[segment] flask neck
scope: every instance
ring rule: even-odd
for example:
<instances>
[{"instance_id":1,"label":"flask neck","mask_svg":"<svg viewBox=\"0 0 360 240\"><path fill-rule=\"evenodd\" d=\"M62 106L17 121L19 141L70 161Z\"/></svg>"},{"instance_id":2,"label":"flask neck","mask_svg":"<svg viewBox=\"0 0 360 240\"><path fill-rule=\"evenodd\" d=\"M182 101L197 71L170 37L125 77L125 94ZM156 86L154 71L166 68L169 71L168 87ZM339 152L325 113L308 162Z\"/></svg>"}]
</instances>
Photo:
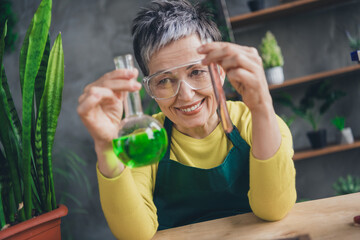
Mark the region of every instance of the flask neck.
<instances>
[{"instance_id":1,"label":"flask neck","mask_svg":"<svg viewBox=\"0 0 360 240\"><path fill-rule=\"evenodd\" d=\"M129 92L127 93L127 97L124 104L125 114L126 119L127 117L143 115L141 101L138 90L134 92Z\"/></svg>"}]
</instances>

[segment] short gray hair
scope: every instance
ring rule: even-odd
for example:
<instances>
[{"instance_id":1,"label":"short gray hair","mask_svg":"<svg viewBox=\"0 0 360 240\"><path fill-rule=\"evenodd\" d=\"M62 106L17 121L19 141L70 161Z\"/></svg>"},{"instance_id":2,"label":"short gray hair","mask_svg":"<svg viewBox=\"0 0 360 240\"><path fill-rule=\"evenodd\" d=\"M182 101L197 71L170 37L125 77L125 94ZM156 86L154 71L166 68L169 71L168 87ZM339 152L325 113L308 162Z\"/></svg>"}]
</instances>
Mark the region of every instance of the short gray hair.
<instances>
[{"instance_id":1,"label":"short gray hair","mask_svg":"<svg viewBox=\"0 0 360 240\"><path fill-rule=\"evenodd\" d=\"M186 0L153 0L147 8L141 8L133 22L132 28L133 42L133 46L135 57L145 77L149 74L148 65L150 59L152 55L163 47L174 41L193 34L197 34L200 38L202 40L210 38L214 41L218 41L221 40L221 35L215 23L210 18L211 16L205 9L201 8L199 4L193 5Z\"/></svg>"}]
</instances>

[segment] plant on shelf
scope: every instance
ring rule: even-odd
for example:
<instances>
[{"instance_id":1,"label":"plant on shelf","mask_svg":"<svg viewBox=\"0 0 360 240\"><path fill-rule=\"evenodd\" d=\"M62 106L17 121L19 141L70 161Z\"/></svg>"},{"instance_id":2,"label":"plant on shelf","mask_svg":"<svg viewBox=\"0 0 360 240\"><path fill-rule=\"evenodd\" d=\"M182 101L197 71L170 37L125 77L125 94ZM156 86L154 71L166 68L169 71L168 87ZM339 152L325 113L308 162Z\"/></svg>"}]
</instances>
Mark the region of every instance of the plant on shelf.
<instances>
[{"instance_id":1,"label":"plant on shelf","mask_svg":"<svg viewBox=\"0 0 360 240\"><path fill-rule=\"evenodd\" d=\"M352 193L360 192L360 178L358 177L353 176L349 174L346 178L340 177L339 178L333 185L333 189L335 190L337 195L351 194Z\"/></svg>"},{"instance_id":2,"label":"plant on shelf","mask_svg":"<svg viewBox=\"0 0 360 240\"><path fill-rule=\"evenodd\" d=\"M357 28L357 34L355 35L351 35L349 31L345 31L347 37L349 42L349 47L351 48L352 52L350 53L352 61L358 61L356 62L360 63L360 24Z\"/></svg>"},{"instance_id":3,"label":"plant on shelf","mask_svg":"<svg viewBox=\"0 0 360 240\"><path fill-rule=\"evenodd\" d=\"M339 143L342 144L350 144L354 142L354 139L351 128L350 127L346 127L345 129L345 117L341 117L337 116L332 119L331 118L331 122L339 131L339 133L337 138Z\"/></svg>"},{"instance_id":4,"label":"plant on shelf","mask_svg":"<svg viewBox=\"0 0 360 240\"><path fill-rule=\"evenodd\" d=\"M345 32L349 42L349 46L353 51L360 50L360 24L357 31L357 34L355 36L350 34L350 32L348 31Z\"/></svg>"},{"instance_id":5,"label":"plant on shelf","mask_svg":"<svg viewBox=\"0 0 360 240\"><path fill-rule=\"evenodd\" d=\"M329 109L337 100L345 95L345 93L339 90L334 90L331 85L329 81L323 81L310 85L307 89L299 104L297 105L294 103L290 94L284 92L274 97L274 101L278 102L283 105L290 108L297 116L303 119L311 125L313 131L309 132L307 134L313 148L320 148L326 146L326 129L319 129L319 123L322 117Z\"/></svg>"},{"instance_id":6,"label":"plant on shelf","mask_svg":"<svg viewBox=\"0 0 360 240\"><path fill-rule=\"evenodd\" d=\"M275 84L279 84L283 83L284 79L283 68L284 62L282 53L280 47L279 47L274 35L269 31L268 31L262 41L259 47L259 48L263 63L263 67L264 67L267 80L269 84L270 85Z\"/></svg>"},{"instance_id":7,"label":"plant on shelf","mask_svg":"<svg viewBox=\"0 0 360 240\"><path fill-rule=\"evenodd\" d=\"M64 58L62 45L61 34L58 35L52 48L50 48L49 27L50 29L52 0L42 0L34 16L26 33L20 54L19 66L20 84L22 96L22 122L20 122L8 84L3 64L4 42L7 30L6 22L0 41L0 62L1 66L0 77L1 82L0 89L0 147L0 167L1 171L0 180L0 220L1 227L0 240L14 233L15 229L19 229L22 221L36 221L37 217L33 218L56 209L57 218L66 214L67 209L63 206L58 207L56 202L52 168L52 151L59 113L61 108L62 92L64 80ZM52 239L51 235L48 239Z\"/></svg>"}]
</instances>

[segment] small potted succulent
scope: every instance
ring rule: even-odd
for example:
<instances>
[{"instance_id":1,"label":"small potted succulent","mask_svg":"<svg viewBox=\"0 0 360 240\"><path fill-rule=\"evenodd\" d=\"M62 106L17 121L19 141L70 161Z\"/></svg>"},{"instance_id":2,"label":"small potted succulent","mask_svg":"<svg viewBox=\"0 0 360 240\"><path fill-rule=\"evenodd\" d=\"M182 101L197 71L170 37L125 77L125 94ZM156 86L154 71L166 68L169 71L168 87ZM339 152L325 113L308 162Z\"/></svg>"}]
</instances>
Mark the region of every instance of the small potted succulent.
<instances>
[{"instance_id":1,"label":"small potted succulent","mask_svg":"<svg viewBox=\"0 0 360 240\"><path fill-rule=\"evenodd\" d=\"M283 56L280 48L273 34L269 31L268 31L262 41L259 47L267 80L269 84L270 85L283 83L284 79L283 67L284 63Z\"/></svg>"},{"instance_id":2,"label":"small potted succulent","mask_svg":"<svg viewBox=\"0 0 360 240\"><path fill-rule=\"evenodd\" d=\"M309 86L299 104L299 105L294 104L291 95L284 92L278 95L274 96L274 101L278 102L283 105L288 107L298 116L302 118L310 124L313 130L307 133L310 142L313 149L316 149L324 147L327 145L326 136L326 129L319 129L319 123L324 113L330 108L333 103L341 97L345 95L345 93L339 90L333 90L331 85L329 81L322 81Z\"/></svg>"},{"instance_id":3,"label":"small potted succulent","mask_svg":"<svg viewBox=\"0 0 360 240\"><path fill-rule=\"evenodd\" d=\"M345 118L343 117L337 116L331 120L331 122L339 131L338 137L337 138L339 143L342 144L350 144L354 142L354 139L351 128L350 127L346 127L345 129Z\"/></svg>"},{"instance_id":4,"label":"small potted succulent","mask_svg":"<svg viewBox=\"0 0 360 240\"><path fill-rule=\"evenodd\" d=\"M333 185L333 189L335 190L337 195L342 195L349 194L353 193L360 192L360 178L352 175L348 174L346 178L340 177L338 179Z\"/></svg>"}]
</instances>

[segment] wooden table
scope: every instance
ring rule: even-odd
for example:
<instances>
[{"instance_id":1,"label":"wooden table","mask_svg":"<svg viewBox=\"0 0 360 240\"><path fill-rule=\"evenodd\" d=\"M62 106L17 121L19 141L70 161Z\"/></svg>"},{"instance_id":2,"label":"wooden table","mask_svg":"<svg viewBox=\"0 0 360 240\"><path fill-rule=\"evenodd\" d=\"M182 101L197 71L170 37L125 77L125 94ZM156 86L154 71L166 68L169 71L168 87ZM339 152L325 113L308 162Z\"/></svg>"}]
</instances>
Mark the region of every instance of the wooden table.
<instances>
[{"instance_id":1,"label":"wooden table","mask_svg":"<svg viewBox=\"0 0 360 240\"><path fill-rule=\"evenodd\" d=\"M252 213L243 214L230 217L203 222L170 229L157 232L153 239L157 240L166 239L174 240L179 239L184 240L189 239L193 240L212 239L220 240L227 239L245 239L249 240L256 239L267 239L271 240L292 238L299 235L308 234L312 240L316 239L356 240L360 240L360 226L353 223L353 217L360 214L360 192L354 194L344 195L335 197L298 203L294 207L284 219L276 222L267 222L258 218Z\"/></svg>"}]
</instances>

